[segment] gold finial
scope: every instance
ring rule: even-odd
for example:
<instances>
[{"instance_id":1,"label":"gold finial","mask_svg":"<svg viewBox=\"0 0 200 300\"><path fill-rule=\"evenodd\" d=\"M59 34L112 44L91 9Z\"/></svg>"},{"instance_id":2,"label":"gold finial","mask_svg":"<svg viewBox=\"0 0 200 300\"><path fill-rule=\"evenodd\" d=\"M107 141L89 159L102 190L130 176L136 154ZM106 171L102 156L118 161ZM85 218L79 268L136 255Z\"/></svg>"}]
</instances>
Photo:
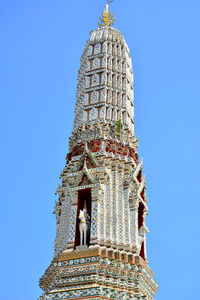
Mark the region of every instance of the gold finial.
<instances>
[{"instance_id":1,"label":"gold finial","mask_svg":"<svg viewBox=\"0 0 200 300\"><path fill-rule=\"evenodd\" d=\"M108 4L106 4L106 6L102 16L104 17L102 18L100 18L101 23L98 22L98 24L100 27L104 27L104 26L108 27L112 24L113 24L116 19L115 16L113 19L113 13L111 16L111 12L109 12L108 8Z\"/></svg>"}]
</instances>

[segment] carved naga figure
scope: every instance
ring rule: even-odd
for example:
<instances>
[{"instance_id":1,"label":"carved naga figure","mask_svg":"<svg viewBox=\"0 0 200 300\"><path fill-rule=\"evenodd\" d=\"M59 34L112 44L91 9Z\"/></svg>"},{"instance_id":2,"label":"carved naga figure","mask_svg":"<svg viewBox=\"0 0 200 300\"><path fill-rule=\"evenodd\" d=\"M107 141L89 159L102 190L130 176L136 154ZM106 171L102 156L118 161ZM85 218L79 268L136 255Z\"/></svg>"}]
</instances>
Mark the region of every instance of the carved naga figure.
<instances>
[{"instance_id":1,"label":"carved naga figure","mask_svg":"<svg viewBox=\"0 0 200 300\"><path fill-rule=\"evenodd\" d=\"M80 245L86 245L86 240L88 229L89 231L90 224L89 220L90 218L87 212L86 206L86 202L85 201L84 209L79 211L79 217L78 217L80 221L79 224L80 240Z\"/></svg>"}]
</instances>

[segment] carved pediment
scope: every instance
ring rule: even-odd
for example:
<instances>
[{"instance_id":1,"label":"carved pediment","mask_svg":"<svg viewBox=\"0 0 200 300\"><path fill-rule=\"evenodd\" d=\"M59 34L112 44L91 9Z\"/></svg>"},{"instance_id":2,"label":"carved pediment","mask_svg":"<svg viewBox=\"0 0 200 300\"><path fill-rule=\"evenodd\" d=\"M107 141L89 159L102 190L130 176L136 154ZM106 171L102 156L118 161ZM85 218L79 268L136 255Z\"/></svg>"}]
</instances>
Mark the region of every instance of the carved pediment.
<instances>
[{"instance_id":1,"label":"carved pediment","mask_svg":"<svg viewBox=\"0 0 200 300\"><path fill-rule=\"evenodd\" d=\"M79 165L78 163L77 169L80 170L83 165L85 160L87 159L87 163L91 163L92 166L97 167L98 165L97 161L94 155L88 148L87 141L85 143L85 148L83 153L80 158Z\"/></svg>"},{"instance_id":2,"label":"carved pediment","mask_svg":"<svg viewBox=\"0 0 200 300\"><path fill-rule=\"evenodd\" d=\"M84 161L83 168L77 178L75 182L74 186L83 185L90 183L94 184L95 182L96 184L96 180L94 176L95 175L92 175L90 171L87 167L87 161L85 157Z\"/></svg>"}]
</instances>

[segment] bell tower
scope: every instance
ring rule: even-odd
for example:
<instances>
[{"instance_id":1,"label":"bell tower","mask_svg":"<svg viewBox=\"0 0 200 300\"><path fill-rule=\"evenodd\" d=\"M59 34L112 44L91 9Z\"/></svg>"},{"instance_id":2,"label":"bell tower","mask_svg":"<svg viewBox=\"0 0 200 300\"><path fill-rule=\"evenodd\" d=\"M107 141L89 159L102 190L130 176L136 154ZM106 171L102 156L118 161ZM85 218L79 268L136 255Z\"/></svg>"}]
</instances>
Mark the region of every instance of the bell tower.
<instances>
[{"instance_id":1,"label":"bell tower","mask_svg":"<svg viewBox=\"0 0 200 300\"><path fill-rule=\"evenodd\" d=\"M55 255L50 265L40 280L40 287L45 291L39 300L80 299L143 299L152 300L158 288L148 264L146 246L146 235L149 231L146 225L147 203L145 178L142 171L143 160L139 160L137 152L138 143L134 131L134 97L132 64L129 49L121 33L111 26L115 20L107 5L100 20L99 27L91 35L85 46L80 62L77 87L74 123L72 134L69 140L69 153L67 154L66 165L61 173L62 183L57 190L58 198L54 211L57 221L57 231L55 241Z\"/></svg>"}]
</instances>

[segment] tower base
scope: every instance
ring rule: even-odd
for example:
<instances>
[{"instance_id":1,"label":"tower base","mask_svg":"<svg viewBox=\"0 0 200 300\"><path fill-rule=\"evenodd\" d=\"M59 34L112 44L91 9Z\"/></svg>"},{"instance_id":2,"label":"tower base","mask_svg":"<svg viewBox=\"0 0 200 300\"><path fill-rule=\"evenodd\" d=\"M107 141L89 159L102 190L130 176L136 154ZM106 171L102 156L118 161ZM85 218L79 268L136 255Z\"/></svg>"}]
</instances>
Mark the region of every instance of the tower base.
<instances>
[{"instance_id":1,"label":"tower base","mask_svg":"<svg viewBox=\"0 0 200 300\"><path fill-rule=\"evenodd\" d=\"M103 299L118 299L122 300L135 299L142 299L151 300L159 288L153 278L153 273L141 257L132 255L132 254L104 248L86 248L84 249L79 249L72 252L63 253L53 260L50 266L40 280L40 286L45 293L39 299L39 300L82 299L98 300Z\"/></svg>"}]
</instances>

